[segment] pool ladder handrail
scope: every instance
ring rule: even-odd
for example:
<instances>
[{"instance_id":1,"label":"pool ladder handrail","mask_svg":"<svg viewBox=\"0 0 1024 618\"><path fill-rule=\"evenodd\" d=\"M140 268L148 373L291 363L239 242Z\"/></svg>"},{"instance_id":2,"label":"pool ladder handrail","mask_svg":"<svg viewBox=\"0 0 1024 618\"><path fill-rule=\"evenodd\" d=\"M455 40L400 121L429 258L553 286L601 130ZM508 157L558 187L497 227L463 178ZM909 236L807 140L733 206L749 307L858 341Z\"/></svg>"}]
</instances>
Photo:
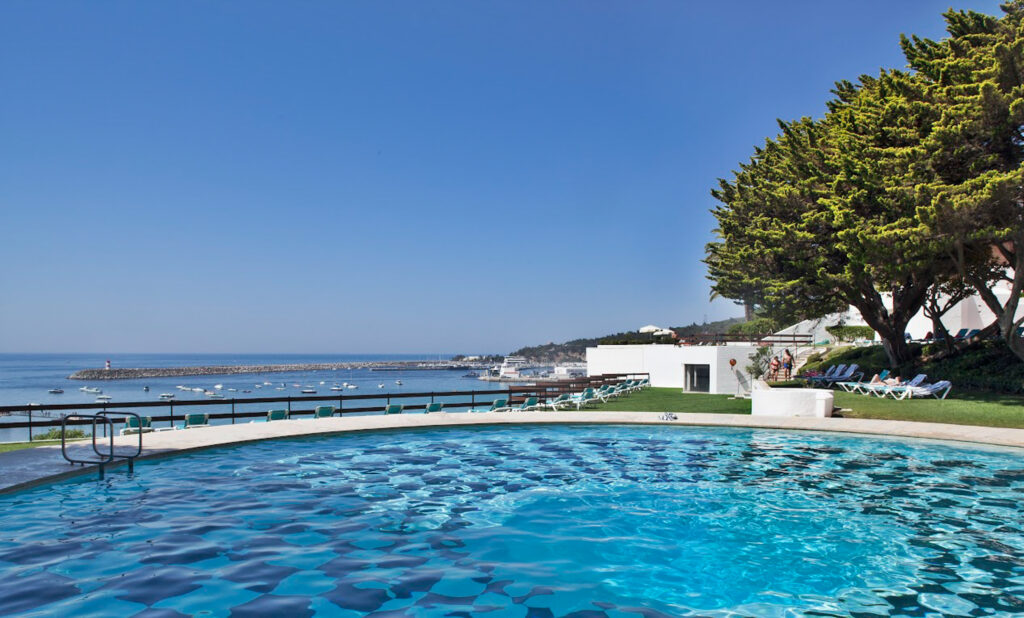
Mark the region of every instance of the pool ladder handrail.
<instances>
[{"instance_id":1,"label":"pool ladder handrail","mask_svg":"<svg viewBox=\"0 0 1024 618\"><path fill-rule=\"evenodd\" d=\"M105 410L92 414L71 413L62 417L61 430L61 446L62 456L72 465L98 465L99 480L105 477L105 466L119 459L127 460L129 473L134 472L134 459L142 454L142 443L141 417L135 413L123 411L114 413ZM70 456L67 451L67 442L66 433L69 419L92 420L92 448L98 459L80 459ZM118 416L131 416L136 418L136 427L139 427L137 448L133 454L116 453L114 449L114 422L110 417L112 413ZM97 444L97 423L105 423L105 427L109 427L109 436L107 452L101 452Z\"/></svg>"}]
</instances>

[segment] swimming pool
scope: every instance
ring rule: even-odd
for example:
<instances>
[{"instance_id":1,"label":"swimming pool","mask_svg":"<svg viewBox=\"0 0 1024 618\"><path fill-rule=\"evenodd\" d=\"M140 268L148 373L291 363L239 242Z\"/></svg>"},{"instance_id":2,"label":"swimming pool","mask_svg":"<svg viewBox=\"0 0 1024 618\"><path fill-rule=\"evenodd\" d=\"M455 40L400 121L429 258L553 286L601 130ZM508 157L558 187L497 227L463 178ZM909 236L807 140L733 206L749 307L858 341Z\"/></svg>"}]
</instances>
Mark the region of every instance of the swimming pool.
<instances>
[{"instance_id":1,"label":"swimming pool","mask_svg":"<svg viewBox=\"0 0 1024 618\"><path fill-rule=\"evenodd\" d=\"M137 464L134 477L114 471L101 483L91 477L49 485L0 498L0 613L34 615L257 615L574 616L779 615L788 607L791 615L990 615L1024 611L1024 518L1020 505L1024 468L1020 451L828 434L721 428L589 426L556 426L380 432L252 444Z\"/></svg>"}]
</instances>

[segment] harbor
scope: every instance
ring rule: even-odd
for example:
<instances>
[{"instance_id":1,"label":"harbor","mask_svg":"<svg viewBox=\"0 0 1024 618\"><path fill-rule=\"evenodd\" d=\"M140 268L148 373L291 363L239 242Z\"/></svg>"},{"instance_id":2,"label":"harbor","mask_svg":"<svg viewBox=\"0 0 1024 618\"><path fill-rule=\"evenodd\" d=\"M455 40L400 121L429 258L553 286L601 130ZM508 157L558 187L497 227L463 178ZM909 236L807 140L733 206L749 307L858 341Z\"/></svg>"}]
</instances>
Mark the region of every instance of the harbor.
<instances>
[{"instance_id":1,"label":"harbor","mask_svg":"<svg viewBox=\"0 0 1024 618\"><path fill-rule=\"evenodd\" d=\"M110 367L78 370L68 376L68 379L90 381L199 376L257 374L294 372L359 370L382 371L433 371L480 370L487 369L488 364L443 361L357 361L355 362L270 364L262 365L225 365L135 368L114 368Z\"/></svg>"}]
</instances>

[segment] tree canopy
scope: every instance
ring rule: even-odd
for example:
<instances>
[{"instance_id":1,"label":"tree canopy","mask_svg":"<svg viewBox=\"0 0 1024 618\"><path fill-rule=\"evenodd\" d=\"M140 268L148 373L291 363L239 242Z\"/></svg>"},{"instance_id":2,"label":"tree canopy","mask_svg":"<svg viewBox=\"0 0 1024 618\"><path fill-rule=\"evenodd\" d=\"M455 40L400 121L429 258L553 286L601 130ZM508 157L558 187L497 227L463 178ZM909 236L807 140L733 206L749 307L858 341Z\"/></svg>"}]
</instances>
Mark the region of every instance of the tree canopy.
<instances>
[{"instance_id":1,"label":"tree canopy","mask_svg":"<svg viewBox=\"0 0 1024 618\"><path fill-rule=\"evenodd\" d=\"M883 70L878 75L837 82L823 118L780 122L780 133L755 149L753 157L713 191L718 240L708 245L706 260L714 294L757 306L764 315L792 320L821 316L853 304L882 339L891 365L896 368L912 360L903 335L910 319L934 296L937 287L973 286L997 316L1000 331L1012 346L1020 344L1012 331L1021 323L1012 321L1024 286L1024 171L1024 140L1021 132L1024 113L1024 0L1005 4L1003 19L970 12L946 12L950 37L939 42L913 37L902 39L911 71ZM1011 298L999 298L990 285L1008 273L1006 266L1013 267Z\"/></svg>"}]
</instances>

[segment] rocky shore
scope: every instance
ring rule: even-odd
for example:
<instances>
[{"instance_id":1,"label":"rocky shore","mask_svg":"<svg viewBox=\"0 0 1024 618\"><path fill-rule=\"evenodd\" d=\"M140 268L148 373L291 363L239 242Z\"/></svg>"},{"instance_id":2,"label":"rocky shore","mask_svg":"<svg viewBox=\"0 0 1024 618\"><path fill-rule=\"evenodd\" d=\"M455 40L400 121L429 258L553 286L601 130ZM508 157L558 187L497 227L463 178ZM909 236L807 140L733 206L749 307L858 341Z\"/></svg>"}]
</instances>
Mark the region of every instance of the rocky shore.
<instances>
[{"instance_id":1,"label":"rocky shore","mask_svg":"<svg viewBox=\"0 0 1024 618\"><path fill-rule=\"evenodd\" d=\"M102 380L120 380L168 377L247 374L311 371L325 371L359 369L384 370L461 370L475 368L466 363L407 361L385 362L372 362L319 363L311 364L206 366L151 368L133 368L87 369L77 371L70 375L68 379L93 381Z\"/></svg>"}]
</instances>

